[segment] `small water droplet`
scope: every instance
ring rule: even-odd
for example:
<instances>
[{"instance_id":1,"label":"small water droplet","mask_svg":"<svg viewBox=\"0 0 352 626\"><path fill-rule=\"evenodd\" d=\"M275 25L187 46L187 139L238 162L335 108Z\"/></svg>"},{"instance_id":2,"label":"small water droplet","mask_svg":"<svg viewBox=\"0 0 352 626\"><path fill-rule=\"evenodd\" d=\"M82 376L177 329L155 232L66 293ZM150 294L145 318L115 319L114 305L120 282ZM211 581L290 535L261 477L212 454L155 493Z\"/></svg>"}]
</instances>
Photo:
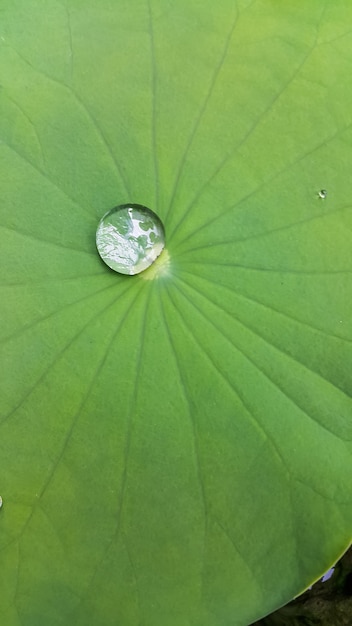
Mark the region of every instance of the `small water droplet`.
<instances>
[{"instance_id":1,"label":"small water droplet","mask_svg":"<svg viewBox=\"0 0 352 626\"><path fill-rule=\"evenodd\" d=\"M321 199L325 199L327 196L327 190L323 189L321 189L318 193L318 197Z\"/></svg>"},{"instance_id":2,"label":"small water droplet","mask_svg":"<svg viewBox=\"0 0 352 626\"><path fill-rule=\"evenodd\" d=\"M2 507L3 503L2 497L0 495L0 509Z\"/></svg>"},{"instance_id":3,"label":"small water droplet","mask_svg":"<svg viewBox=\"0 0 352 626\"><path fill-rule=\"evenodd\" d=\"M130 275L138 274L149 267L159 256L165 247L165 232L162 222L156 214L145 206L137 204L124 204L116 207L106 213L99 222L96 234L96 243L99 254L103 261L113 270L120 273Z\"/></svg>"}]
</instances>

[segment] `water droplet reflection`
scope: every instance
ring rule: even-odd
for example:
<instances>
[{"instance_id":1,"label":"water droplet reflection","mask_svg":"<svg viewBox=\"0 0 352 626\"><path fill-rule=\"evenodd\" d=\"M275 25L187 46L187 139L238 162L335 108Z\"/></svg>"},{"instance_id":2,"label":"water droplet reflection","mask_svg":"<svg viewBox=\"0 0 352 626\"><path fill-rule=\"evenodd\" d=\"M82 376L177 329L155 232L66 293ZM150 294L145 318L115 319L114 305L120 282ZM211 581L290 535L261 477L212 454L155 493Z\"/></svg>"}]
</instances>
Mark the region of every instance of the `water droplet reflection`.
<instances>
[{"instance_id":1,"label":"water droplet reflection","mask_svg":"<svg viewBox=\"0 0 352 626\"><path fill-rule=\"evenodd\" d=\"M160 255L165 245L165 234L163 224L157 215L148 208L138 204L126 204L117 206L105 214L99 222L96 234L96 243L99 254L104 262L113 270L120 273L130 275L138 274L149 267Z\"/></svg>"}]
</instances>

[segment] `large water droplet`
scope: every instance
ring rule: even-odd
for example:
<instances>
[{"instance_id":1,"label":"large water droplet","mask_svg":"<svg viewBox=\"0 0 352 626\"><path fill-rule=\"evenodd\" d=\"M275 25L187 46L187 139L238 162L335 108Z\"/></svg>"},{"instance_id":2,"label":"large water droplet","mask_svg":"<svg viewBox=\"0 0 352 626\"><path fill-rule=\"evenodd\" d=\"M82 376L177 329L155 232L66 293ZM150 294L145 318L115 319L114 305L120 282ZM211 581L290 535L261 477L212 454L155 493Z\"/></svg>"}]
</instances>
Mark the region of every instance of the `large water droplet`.
<instances>
[{"instance_id":1,"label":"large water droplet","mask_svg":"<svg viewBox=\"0 0 352 626\"><path fill-rule=\"evenodd\" d=\"M99 222L96 234L96 243L99 254L104 262L112 269L117 272L130 275L138 274L149 267L159 256L164 248L165 242L165 234L163 224L157 215L147 207L137 204L125 204L116 207L106 213Z\"/></svg>"}]
</instances>

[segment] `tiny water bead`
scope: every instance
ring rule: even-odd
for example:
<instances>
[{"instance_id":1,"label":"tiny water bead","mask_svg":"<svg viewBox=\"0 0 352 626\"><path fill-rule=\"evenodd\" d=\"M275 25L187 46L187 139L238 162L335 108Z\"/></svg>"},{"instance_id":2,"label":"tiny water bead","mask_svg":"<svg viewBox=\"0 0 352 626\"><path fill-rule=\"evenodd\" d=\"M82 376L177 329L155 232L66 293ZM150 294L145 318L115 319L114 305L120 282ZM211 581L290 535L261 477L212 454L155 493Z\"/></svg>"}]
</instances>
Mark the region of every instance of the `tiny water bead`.
<instances>
[{"instance_id":1,"label":"tiny water bead","mask_svg":"<svg viewBox=\"0 0 352 626\"><path fill-rule=\"evenodd\" d=\"M165 246L165 232L162 222L156 214L145 206L137 204L124 204L116 207L107 212L100 221L96 233L96 246L102 260L114 271L128 275L135 275L146 269L159 257Z\"/></svg>"},{"instance_id":2,"label":"tiny water bead","mask_svg":"<svg viewBox=\"0 0 352 626\"><path fill-rule=\"evenodd\" d=\"M318 193L318 197L321 199L325 199L327 196L327 190L325 189L321 189Z\"/></svg>"}]
</instances>

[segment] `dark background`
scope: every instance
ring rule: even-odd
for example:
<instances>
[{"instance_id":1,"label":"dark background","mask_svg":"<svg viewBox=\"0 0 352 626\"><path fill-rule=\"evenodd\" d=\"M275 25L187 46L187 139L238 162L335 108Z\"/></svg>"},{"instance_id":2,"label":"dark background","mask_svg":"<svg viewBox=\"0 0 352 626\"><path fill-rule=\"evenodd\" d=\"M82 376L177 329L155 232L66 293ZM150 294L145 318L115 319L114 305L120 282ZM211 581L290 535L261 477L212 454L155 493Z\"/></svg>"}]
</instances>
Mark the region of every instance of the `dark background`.
<instances>
[{"instance_id":1,"label":"dark background","mask_svg":"<svg viewBox=\"0 0 352 626\"><path fill-rule=\"evenodd\" d=\"M253 626L352 626L352 546L336 565L332 577L325 582L318 581L312 588L284 607L270 615L254 623Z\"/></svg>"}]
</instances>

